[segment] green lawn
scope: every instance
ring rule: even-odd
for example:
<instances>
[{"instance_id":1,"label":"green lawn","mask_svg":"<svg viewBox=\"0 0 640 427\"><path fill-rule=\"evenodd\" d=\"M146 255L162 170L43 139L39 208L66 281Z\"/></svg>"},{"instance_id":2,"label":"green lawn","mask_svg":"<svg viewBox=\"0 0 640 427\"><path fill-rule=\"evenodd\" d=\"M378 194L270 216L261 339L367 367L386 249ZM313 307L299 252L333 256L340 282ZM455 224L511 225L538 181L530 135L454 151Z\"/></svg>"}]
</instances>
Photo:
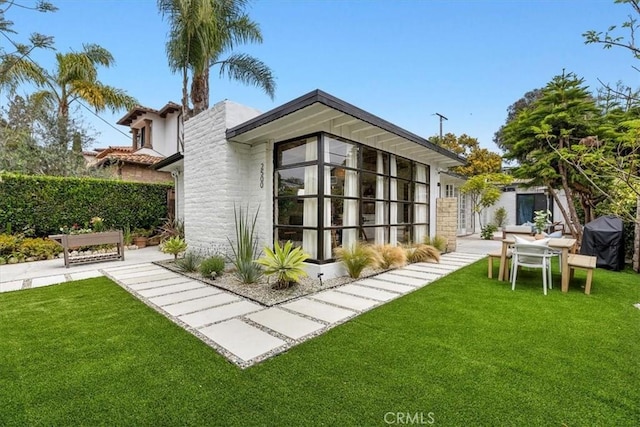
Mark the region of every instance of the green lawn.
<instances>
[{"instance_id":1,"label":"green lawn","mask_svg":"<svg viewBox=\"0 0 640 427\"><path fill-rule=\"evenodd\" d=\"M450 426L495 425L637 426L640 418L640 311L631 305L640 301L640 276L629 272L615 273L597 269L591 296L585 296L575 284L567 295L556 288L544 297L538 272L524 273L514 293L508 284L486 279L486 259L416 292L382 306L266 362L241 371L204 344L128 294L104 277L31 290L0 294L0 426L23 425L382 425L408 413L415 420Z\"/></svg>"}]
</instances>

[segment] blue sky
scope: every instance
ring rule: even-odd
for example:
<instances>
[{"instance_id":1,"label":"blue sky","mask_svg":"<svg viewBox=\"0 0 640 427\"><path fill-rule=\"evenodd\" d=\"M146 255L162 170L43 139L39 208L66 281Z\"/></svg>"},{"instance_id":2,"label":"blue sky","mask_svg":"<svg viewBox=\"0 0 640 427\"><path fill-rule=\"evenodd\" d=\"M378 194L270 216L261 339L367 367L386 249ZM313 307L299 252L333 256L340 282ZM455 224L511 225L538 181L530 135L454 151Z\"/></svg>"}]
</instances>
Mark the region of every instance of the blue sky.
<instances>
[{"instance_id":1,"label":"blue sky","mask_svg":"<svg viewBox=\"0 0 640 427\"><path fill-rule=\"evenodd\" d=\"M604 30L610 25L622 23L631 12L630 6L614 4L611 0L478 0L474 1L402 0L263 0L253 2L247 12L260 24L264 39L263 45L241 46L235 51L250 53L265 61L273 70L277 78L276 97L272 100L258 89L217 78L217 70L212 70L211 105L222 99L228 99L265 111L318 88L422 136L429 137L440 132L436 112L445 115L444 132L465 133L479 139L481 146L497 151L492 142L493 133L504 123L507 108L527 91L543 86L564 69L577 73L594 90L600 86L598 79L612 84L619 80L638 88L640 73L631 68L635 63L631 55L622 49L603 50L601 46L584 44L582 34L589 29ZM100 70L99 78L105 83L124 89L144 106L160 109L169 100L180 102L181 78L169 72L165 52L168 25L158 13L155 0L120 1L110 0L51 0L60 8L56 13L39 14L13 8L8 14L19 34L14 38L24 41L28 33L37 31L54 36L58 51L80 50L83 43L96 43L108 49L116 59L115 67ZM125 132L121 134L87 112L86 118L99 133L95 147L129 144L127 128L114 124L124 113L102 113L100 117ZM32 58L51 69L54 53L40 50Z\"/></svg>"}]
</instances>

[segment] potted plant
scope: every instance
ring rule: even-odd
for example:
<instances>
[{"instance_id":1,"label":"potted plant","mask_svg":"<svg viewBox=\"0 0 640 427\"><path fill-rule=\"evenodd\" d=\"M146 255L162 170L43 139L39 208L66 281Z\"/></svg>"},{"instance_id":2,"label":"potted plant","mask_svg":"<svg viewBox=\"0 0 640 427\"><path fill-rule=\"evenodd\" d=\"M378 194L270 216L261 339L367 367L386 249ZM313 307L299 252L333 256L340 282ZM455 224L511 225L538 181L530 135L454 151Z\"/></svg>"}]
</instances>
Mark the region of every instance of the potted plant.
<instances>
[{"instance_id":1,"label":"potted plant","mask_svg":"<svg viewBox=\"0 0 640 427\"><path fill-rule=\"evenodd\" d=\"M136 228L132 233L133 240L133 244L137 246L138 248L142 248L146 247L147 243L147 241L151 233L151 231L143 228Z\"/></svg>"},{"instance_id":2,"label":"potted plant","mask_svg":"<svg viewBox=\"0 0 640 427\"><path fill-rule=\"evenodd\" d=\"M549 210L540 210L538 211L534 211L534 228L537 235L541 235L544 231L550 224L549 217L550 219L551 213Z\"/></svg>"}]
</instances>

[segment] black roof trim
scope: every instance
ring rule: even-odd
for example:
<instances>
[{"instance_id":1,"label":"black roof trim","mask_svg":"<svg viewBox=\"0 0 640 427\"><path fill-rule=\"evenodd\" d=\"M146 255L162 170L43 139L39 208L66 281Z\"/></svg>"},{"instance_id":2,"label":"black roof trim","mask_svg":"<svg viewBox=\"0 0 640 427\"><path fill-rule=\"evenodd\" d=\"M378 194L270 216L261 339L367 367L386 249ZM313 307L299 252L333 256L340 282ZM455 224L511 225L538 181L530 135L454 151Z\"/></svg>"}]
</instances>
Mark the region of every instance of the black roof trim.
<instances>
[{"instance_id":1,"label":"black roof trim","mask_svg":"<svg viewBox=\"0 0 640 427\"><path fill-rule=\"evenodd\" d=\"M178 161L182 160L185 156L181 153L177 152L172 155L150 166L151 169L156 170L170 165Z\"/></svg>"},{"instance_id":2,"label":"black roof trim","mask_svg":"<svg viewBox=\"0 0 640 427\"><path fill-rule=\"evenodd\" d=\"M427 139L421 137L370 113L331 95L318 89L315 90L271 110L226 131L226 138L230 139L269 123L301 109L310 106L315 103L320 103L341 112L380 128L403 138L416 143L457 161L463 164L466 164L466 159L452 152L434 144Z\"/></svg>"}]
</instances>

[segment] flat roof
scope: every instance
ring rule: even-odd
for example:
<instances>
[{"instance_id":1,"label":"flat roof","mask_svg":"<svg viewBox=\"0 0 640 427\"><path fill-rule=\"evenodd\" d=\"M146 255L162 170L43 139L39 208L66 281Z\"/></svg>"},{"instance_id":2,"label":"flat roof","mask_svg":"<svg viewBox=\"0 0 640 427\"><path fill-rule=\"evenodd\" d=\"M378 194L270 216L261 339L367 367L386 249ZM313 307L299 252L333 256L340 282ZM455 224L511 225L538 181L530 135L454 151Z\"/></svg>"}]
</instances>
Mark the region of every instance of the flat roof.
<instances>
[{"instance_id":1,"label":"flat roof","mask_svg":"<svg viewBox=\"0 0 640 427\"><path fill-rule=\"evenodd\" d=\"M300 118L296 118L296 122L301 122L304 117L304 110L308 108L309 116L327 121L337 118L336 112L350 117L361 123L365 123L384 132L431 150L443 157L452 165L465 164L467 159L459 155L435 144L430 141L366 111L318 89L317 89L245 122L226 131L226 136L228 140L244 142L245 139L254 138L248 135L260 134L259 130L275 122L297 113ZM330 116L324 113L330 110L334 114Z\"/></svg>"}]
</instances>

